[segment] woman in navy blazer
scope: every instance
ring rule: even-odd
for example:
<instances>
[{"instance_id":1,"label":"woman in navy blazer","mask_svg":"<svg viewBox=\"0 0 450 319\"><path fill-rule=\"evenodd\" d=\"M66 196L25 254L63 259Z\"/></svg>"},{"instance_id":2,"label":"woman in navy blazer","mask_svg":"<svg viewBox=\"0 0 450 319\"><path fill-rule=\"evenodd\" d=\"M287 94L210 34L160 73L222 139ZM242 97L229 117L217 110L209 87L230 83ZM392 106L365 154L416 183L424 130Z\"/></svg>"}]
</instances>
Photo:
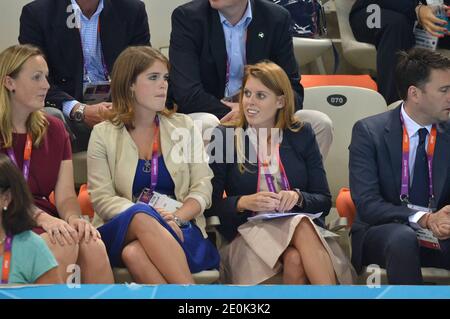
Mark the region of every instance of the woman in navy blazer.
<instances>
[{"instance_id":1,"label":"woman in navy blazer","mask_svg":"<svg viewBox=\"0 0 450 319\"><path fill-rule=\"evenodd\" d=\"M259 284L283 270L283 283L288 284L336 284L336 277L333 265L333 254L317 228L306 215L295 215L256 223L247 221L249 217L265 212L288 212L323 213L322 218L314 220L323 226L323 218L329 212L331 205L331 198L321 157L315 136L309 124L298 122L294 117L294 99L292 89L286 73L277 65L268 61L246 66L240 98L240 119L235 123L218 127L214 132L209 147L210 165L214 173L212 207L205 214L219 216L221 224L217 229L229 243L221 250L223 282L237 284Z\"/></svg>"}]
</instances>

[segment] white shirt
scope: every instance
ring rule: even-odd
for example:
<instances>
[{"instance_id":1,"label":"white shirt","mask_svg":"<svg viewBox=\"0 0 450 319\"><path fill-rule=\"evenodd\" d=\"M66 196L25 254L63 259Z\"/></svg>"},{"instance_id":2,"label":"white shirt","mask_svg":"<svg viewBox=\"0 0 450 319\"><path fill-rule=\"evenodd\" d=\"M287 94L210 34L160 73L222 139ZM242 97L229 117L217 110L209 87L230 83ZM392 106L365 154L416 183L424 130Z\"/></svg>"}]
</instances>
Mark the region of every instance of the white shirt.
<instances>
[{"instance_id":1,"label":"white shirt","mask_svg":"<svg viewBox=\"0 0 450 319\"><path fill-rule=\"evenodd\" d=\"M419 136L418 131L422 128L426 128L428 132L425 142L425 146L427 149L429 139L429 135L432 129L432 125L423 126L414 121L406 112L404 108L404 104L402 104L401 109L401 113L403 117L405 126L409 137L409 182L411 187L414 176L413 176L415 160L416 156L416 152L419 141ZM409 223L414 226L421 227L417 223L420 218L428 212L423 211L419 211L414 214L409 216Z\"/></svg>"}]
</instances>

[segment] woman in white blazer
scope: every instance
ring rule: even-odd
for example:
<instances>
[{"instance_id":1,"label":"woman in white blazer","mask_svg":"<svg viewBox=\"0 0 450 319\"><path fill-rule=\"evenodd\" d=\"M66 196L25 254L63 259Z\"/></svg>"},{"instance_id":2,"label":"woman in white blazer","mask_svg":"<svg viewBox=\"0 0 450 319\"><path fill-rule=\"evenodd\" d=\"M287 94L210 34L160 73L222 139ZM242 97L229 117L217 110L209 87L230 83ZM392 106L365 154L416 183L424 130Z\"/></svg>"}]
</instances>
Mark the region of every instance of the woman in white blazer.
<instances>
[{"instance_id":1,"label":"woman in white blazer","mask_svg":"<svg viewBox=\"0 0 450 319\"><path fill-rule=\"evenodd\" d=\"M171 112L165 108L168 83L168 60L159 52L149 47L130 47L123 51L114 64L111 87L113 105L109 120L96 125L92 132L88 149L88 187L96 215L94 225L103 224L99 229L106 246L113 267L127 267L136 282L153 284L168 283L187 284L194 282L191 273L218 267L219 259L217 251L207 238L203 211L211 205L212 183L212 172L207 163L201 135L188 116ZM152 207L145 203L153 192L168 195L183 204L174 213Z\"/></svg>"}]
</instances>

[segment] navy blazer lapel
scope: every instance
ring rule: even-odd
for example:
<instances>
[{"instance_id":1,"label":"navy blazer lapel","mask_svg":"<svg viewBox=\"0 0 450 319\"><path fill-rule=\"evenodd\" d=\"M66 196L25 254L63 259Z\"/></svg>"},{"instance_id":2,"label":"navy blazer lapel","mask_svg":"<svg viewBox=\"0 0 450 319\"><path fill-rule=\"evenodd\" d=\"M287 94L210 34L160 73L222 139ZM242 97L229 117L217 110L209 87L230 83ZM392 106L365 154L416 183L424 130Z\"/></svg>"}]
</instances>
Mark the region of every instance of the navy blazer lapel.
<instances>
[{"instance_id":1,"label":"navy blazer lapel","mask_svg":"<svg viewBox=\"0 0 450 319\"><path fill-rule=\"evenodd\" d=\"M52 25L53 30L52 34L54 35L55 39L54 43L56 44L55 50L59 50L59 56L63 57L67 66L77 66L82 64L83 57L82 56L81 39L79 29L75 27L75 19L74 10L68 10L68 6L71 4L70 0L58 1L56 5L56 15ZM82 77L82 73L78 75ZM74 71L72 67L72 72Z\"/></svg>"},{"instance_id":2,"label":"navy blazer lapel","mask_svg":"<svg viewBox=\"0 0 450 319\"><path fill-rule=\"evenodd\" d=\"M210 17L209 15L211 29L209 35L210 51L216 63L217 73L219 81L219 92L223 93L225 90L225 85L226 69L227 57L223 27L221 23L218 11L213 9L210 6Z\"/></svg>"},{"instance_id":3,"label":"navy blazer lapel","mask_svg":"<svg viewBox=\"0 0 450 319\"><path fill-rule=\"evenodd\" d=\"M400 114L401 106L399 106L391 112L390 120L386 124L384 137L386 146L389 152L390 162L391 169L394 177L394 187L398 197L400 196L401 180L401 172L402 150L402 128L400 120ZM384 163L379 163L379 168L382 164Z\"/></svg>"},{"instance_id":4,"label":"navy blazer lapel","mask_svg":"<svg viewBox=\"0 0 450 319\"><path fill-rule=\"evenodd\" d=\"M118 41L122 41L122 39L126 39L126 35L124 33L126 29L114 9L113 5L110 0L104 0L104 6L99 18L100 28L100 38L102 49L103 54L108 72L111 74L114 60L120 53L122 48L127 45L123 43L118 43Z\"/></svg>"},{"instance_id":5,"label":"navy blazer lapel","mask_svg":"<svg viewBox=\"0 0 450 319\"><path fill-rule=\"evenodd\" d=\"M267 28L267 23L258 11L258 7L255 1L251 0L252 16L252 20L248 27L247 31L246 50L247 64L252 64L256 63L265 58L269 58L264 54L268 51L265 48L269 36Z\"/></svg>"},{"instance_id":6,"label":"navy blazer lapel","mask_svg":"<svg viewBox=\"0 0 450 319\"><path fill-rule=\"evenodd\" d=\"M437 137L436 142L435 152L433 160L433 187L434 195L436 199L436 204L441 205L439 204L443 199L441 198L444 190L446 186L444 184L447 179L448 170L450 161L450 128L448 123L443 125L438 126L438 133Z\"/></svg>"}]
</instances>

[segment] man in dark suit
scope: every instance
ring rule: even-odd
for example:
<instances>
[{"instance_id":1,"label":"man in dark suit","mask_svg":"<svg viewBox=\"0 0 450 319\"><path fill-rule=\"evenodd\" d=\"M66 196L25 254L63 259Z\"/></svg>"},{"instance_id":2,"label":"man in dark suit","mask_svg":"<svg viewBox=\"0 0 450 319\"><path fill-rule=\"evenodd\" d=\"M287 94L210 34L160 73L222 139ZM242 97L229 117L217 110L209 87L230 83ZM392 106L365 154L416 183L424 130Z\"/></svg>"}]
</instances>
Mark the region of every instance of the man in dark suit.
<instances>
[{"instance_id":1,"label":"man in dark suit","mask_svg":"<svg viewBox=\"0 0 450 319\"><path fill-rule=\"evenodd\" d=\"M88 105L84 105L83 90L85 83L97 83L108 80L115 60L126 47L133 45L150 45L150 36L147 16L144 3L138 0L36 0L24 6L20 19L20 27L19 42L23 44L32 44L38 46L45 54L49 68L49 79L51 86L46 99L46 106L51 106L62 110L69 125L77 138L75 145L78 150L86 150L91 127L102 120L102 113L108 110L112 104L105 102Z\"/></svg>"},{"instance_id":2,"label":"man in dark suit","mask_svg":"<svg viewBox=\"0 0 450 319\"><path fill-rule=\"evenodd\" d=\"M436 267L450 269L450 186L450 124L448 120L450 111L450 60L438 53L422 49L413 49L408 53L401 53L395 73L397 88L404 102L393 110L358 121L354 126L350 149L350 185L352 198L357 208L357 216L352 228L352 261L357 271L361 270L364 265L376 264L386 269L388 278L390 284L419 284L423 282L420 266ZM429 230L430 239L425 240L418 232Z\"/></svg>"},{"instance_id":3,"label":"man in dark suit","mask_svg":"<svg viewBox=\"0 0 450 319\"><path fill-rule=\"evenodd\" d=\"M359 41L374 44L377 49L377 82L379 91L389 104L401 99L396 91L393 71L397 62L396 53L400 50L407 50L413 47L415 43L413 32L414 23L417 19L429 33L440 37L439 45L445 48L448 48L448 37L443 38L447 31L445 25L438 25L445 22L435 17L430 7L420 4L418 0L357 0L352 8L349 19L355 38ZM373 9L368 10L368 6L376 4L380 9L379 20L381 24L377 27L369 25L374 22L374 13ZM450 4L450 0L445 0L445 4ZM439 35L437 32L443 32Z\"/></svg>"},{"instance_id":4,"label":"man in dark suit","mask_svg":"<svg viewBox=\"0 0 450 319\"><path fill-rule=\"evenodd\" d=\"M169 91L178 107L179 112L186 113L202 112L214 115L213 127L218 118L224 121L233 119L237 114L239 106L236 100L230 101L241 85L245 64L253 64L265 59L271 60L281 66L287 74L296 95L296 107L299 111L303 105L303 88L300 83L298 68L293 51L292 34L290 28L290 16L288 11L280 6L264 0L196 0L182 5L175 9L172 15L172 28L169 53L171 63ZM315 132L323 157L325 157L331 144L332 138L331 120L324 114L316 111L308 110L299 115L304 120L310 121ZM209 118L198 117L206 123Z\"/></svg>"}]
</instances>

